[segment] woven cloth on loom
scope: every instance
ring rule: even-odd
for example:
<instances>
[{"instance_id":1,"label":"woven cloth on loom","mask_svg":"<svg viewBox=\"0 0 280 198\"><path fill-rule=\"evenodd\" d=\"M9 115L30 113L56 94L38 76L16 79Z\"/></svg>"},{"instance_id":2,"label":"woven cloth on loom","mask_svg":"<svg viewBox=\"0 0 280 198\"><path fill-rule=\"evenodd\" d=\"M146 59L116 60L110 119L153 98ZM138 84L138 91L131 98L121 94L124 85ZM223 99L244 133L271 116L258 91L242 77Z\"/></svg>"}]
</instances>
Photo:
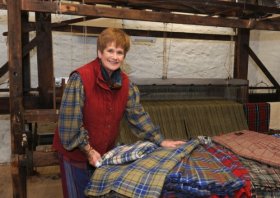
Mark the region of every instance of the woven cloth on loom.
<instances>
[{"instance_id":1,"label":"woven cloth on loom","mask_svg":"<svg viewBox=\"0 0 280 198\"><path fill-rule=\"evenodd\" d=\"M247 130L239 131L212 137L213 141L229 149L235 153L241 156L274 166L280 167L280 139L276 137L256 132Z\"/></svg>"},{"instance_id":2,"label":"woven cloth on loom","mask_svg":"<svg viewBox=\"0 0 280 198\"><path fill-rule=\"evenodd\" d=\"M149 114L155 125L159 125L162 132L165 138L178 139L185 139L202 135L210 136L217 135L234 131L248 129L247 123L243 109L243 105L233 101L223 100L182 100L176 101L143 101L142 103L145 109ZM123 121L121 129L120 142L130 144L136 141L137 139L131 132L128 126Z\"/></svg>"},{"instance_id":3,"label":"woven cloth on loom","mask_svg":"<svg viewBox=\"0 0 280 198\"><path fill-rule=\"evenodd\" d=\"M248 125L249 129L250 130L260 132L268 132L269 130L270 109L270 107L269 103L248 103L244 104L244 110Z\"/></svg>"}]
</instances>

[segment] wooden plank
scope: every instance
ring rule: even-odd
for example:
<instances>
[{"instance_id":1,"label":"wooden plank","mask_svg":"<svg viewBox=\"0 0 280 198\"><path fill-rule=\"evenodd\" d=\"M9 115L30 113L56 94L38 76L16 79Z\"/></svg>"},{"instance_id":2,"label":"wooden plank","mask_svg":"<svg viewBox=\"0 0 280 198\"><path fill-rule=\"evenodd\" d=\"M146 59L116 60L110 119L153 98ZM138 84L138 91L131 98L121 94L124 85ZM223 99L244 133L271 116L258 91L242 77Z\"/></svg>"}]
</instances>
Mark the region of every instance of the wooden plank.
<instances>
[{"instance_id":1,"label":"wooden plank","mask_svg":"<svg viewBox=\"0 0 280 198\"><path fill-rule=\"evenodd\" d=\"M247 80L237 79L229 79L205 78L201 79L197 78L170 78L164 79L156 78L158 79L152 78L131 78L131 81L134 82L138 85L195 85L206 85L206 86L210 85L214 85L221 86L219 85L226 86L246 86L248 85L248 81Z\"/></svg>"},{"instance_id":2,"label":"wooden plank","mask_svg":"<svg viewBox=\"0 0 280 198\"><path fill-rule=\"evenodd\" d=\"M59 113L59 111L55 109L37 109L33 110L25 110L24 115L25 121L29 123L30 122L57 122Z\"/></svg>"},{"instance_id":3,"label":"wooden plank","mask_svg":"<svg viewBox=\"0 0 280 198\"><path fill-rule=\"evenodd\" d=\"M169 12L180 12L191 13L212 15L215 14L224 13L225 16L236 16L234 17L246 16L246 13L254 13L254 17L262 13L279 13L279 8L275 7L253 4L248 3L245 1L239 1L239 3L235 1L229 1L207 0L208 1L202 0L164 0L166 1L158 0L115 0L111 1L107 0L73 0L75 1L87 4L102 4L116 6L124 6L136 9L148 9L159 10Z\"/></svg>"},{"instance_id":4,"label":"wooden plank","mask_svg":"<svg viewBox=\"0 0 280 198\"><path fill-rule=\"evenodd\" d=\"M247 80L248 76L248 59L249 57L248 52L245 47L249 45L250 35L250 30L246 29L238 29L236 42L235 43L235 49L234 68L234 78L244 79Z\"/></svg>"},{"instance_id":5,"label":"wooden plank","mask_svg":"<svg viewBox=\"0 0 280 198\"><path fill-rule=\"evenodd\" d=\"M51 14L47 13L37 13L39 12L35 13L37 25L37 29L36 34L39 36L43 36L37 46L37 54L38 72L38 76L39 94L41 101L41 107L44 108L52 108L53 106L53 97L49 90L52 90L54 86L54 79L53 56L52 42L51 21Z\"/></svg>"},{"instance_id":6,"label":"wooden plank","mask_svg":"<svg viewBox=\"0 0 280 198\"><path fill-rule=\"evenodd\" d=\"M56 152L52 151L45 151L47 152L41 151L34 151L33 154L33 166L36 167L40 167L49 166L58 165L59 163L58 157Z\"/></svg>"},{"instance_id":7,"label":"wooden plank","mask_svg":"<svg viewBox=\"0 0 280 198\"><path fill-rule=\"evenodd\" d=\"M23 155L18 155L17 157L12 159L12 163L11 170L13 186L13 197L16 198L27 198L27 193L26 189L27 183L26 176L27 178L26 161L26 160ZM20 184L16 186L15 185L15 184Z\"/></svg>"},{"instance_id":8,"label":"wooden plank","mask_svg":"<svg viewBox=\"0 0 280 198\"><path fill-rule=\"evenodd\" d=\"M23 91L25 93L29 91L31 87L31 79L30 62L30 55L28 50L28 53L24 54L23 55ZM29 43L29 32L23 32L23 28L22 31L22 45L25 46ZM29 21L29 16L28 12L22 12L22 25L23 27L27 25Z\"/></svg>"},{"instance_id":9,"label":"wooden plank","mask_svg":"<svg viewBox=\"0 0 280 198\"><path fill-rule=\"evenodd\" d=\"M0 69L0 78L5 75L8 71L8 62L6 62Z\"/></svg>"},{"instance_id":10,"label":"wooden plank","mask_svg":"<svg viewBox=\"0 0 280 198\"><path fill-rule=\"evenodd\" d=\"M24 129L23 122L22 114L23 110L23 102L22 71L22 38L20 33L21 31L21 19L20 2L16 1L8 1L8 30L10 33L8 40L9 50L8 52L9 56L9 76L10 98L10 102L11 124L11 128L12 134L22 133L23 129ZM12 146L15 153L20 153L21 148L20 143ZM18 142L13 142L16 143Z\"/></svg>"},{"instance_id":11,"label":"wooden plank","mask_svg":"<svg viewBox=\"0 0 280 198\"><path fill-rule=\"evenodd\" d=\"M39 36L37 36L34 38L28 43L24 45L22 52L22 56L24 57L29 54L30 50L32 50L36 45L37 47L38 42L43 38L43 35ZM9 65L8 67L8 62L6 62L0 69L0 77L1 77L7 73L8 71Z\"/></svg>"},{"instance_id":12,"label":"wooden plank","mask_svg":"<svg viewBox=\"0 0 280 198\"><path fill-rule=\"evenodd\" d=\"M125 28L123 29L128 35L133 36L139 36L152 37L161 38L165 37L167 38L188 39L211 40L228 41L235 40L235 36L233 35L206 34L196 33L175 32L154 31L152 30L141 30L129 29ZM67 25L67 26L51 28L55 31L65 32L80 33L84 33L85 29L85 27L84 26L74 25ZM106 27L86 27L87 34L100 34L105 28Z\"/></svg>"},{"instance_id":13,"label":"wooden plank","mask_svg":"<svg viewBox=\"0 0 280 198\"><path fill-rule=\"evenodd\" d=\"M24 149L22 145L22 134L24 130L23 113L23 103L22 68L22 46L21 23L21 10L20 1L8 1L7 7L8 11L8 29L9 35L8 39L9 69L9 77L10 99L10 106L11 126L12 158L11 156L12 166L13 194L13 197L20 197L25 198L27 194L26 187L26 172L24 166L21 165L22 161L20 158L21 154L24 153Z\"/></svg>"},{"instance_id":14,"label":"wooden plank","mask_svg":"<svg viewBox=\"0 0 280 198\"><path fill-rule=\"evenodd\" d=\"M40 2L36 2L29 0L22 0L22 9L28 11L34 11L56 13L75 15L113 18L146 21L160 22L182 24L190 24L210 26L228 27L239 28L255 29L264 30L280 30L280 23L267 23L263 21L259 21L252 19L248 20L244 19L235 19L214 17L200 16L160 12L140 10L131 9L123 8L113 8L90 5L75 4L67 3L63 3L58 4L54 2L46 2L48 1Z\"/></svg>"}]
</instances>

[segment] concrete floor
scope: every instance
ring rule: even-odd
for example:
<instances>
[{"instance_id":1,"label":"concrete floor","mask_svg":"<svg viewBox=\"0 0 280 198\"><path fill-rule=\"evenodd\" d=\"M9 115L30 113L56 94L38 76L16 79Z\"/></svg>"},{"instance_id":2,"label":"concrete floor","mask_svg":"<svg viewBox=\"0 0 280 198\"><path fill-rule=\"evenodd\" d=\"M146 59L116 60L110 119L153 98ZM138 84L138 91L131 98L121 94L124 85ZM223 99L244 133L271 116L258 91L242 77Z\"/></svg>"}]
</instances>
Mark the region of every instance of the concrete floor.
<instances>
[{"instance_id":1,"label":"concrete floor","mask_svg":"<svg viewBox=\"0 0 280 198\"><path fill-rule=\"evenodd\" d=\"M59 168L56 166L51 166L53 167L49 167L37 168L37 170L35 170L39 173L34 176L29 177L27 181L27 198L61 198L63 197L61 183L59 175ZM11 198L13 197L12 178L11 179L10 165L0 165L0 197L3 198Z\"/></svg>"}]
</instances>

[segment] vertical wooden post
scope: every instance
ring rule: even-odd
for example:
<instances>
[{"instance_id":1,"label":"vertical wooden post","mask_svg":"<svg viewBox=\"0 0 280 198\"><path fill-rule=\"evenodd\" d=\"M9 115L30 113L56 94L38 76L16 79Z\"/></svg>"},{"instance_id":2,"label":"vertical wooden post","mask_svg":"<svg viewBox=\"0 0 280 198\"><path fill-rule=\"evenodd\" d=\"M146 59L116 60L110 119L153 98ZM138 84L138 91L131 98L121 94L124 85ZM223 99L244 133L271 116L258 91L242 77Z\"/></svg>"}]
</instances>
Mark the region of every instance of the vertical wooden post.
<instances>
[{"instance_id":1,"label":"vertical wooden post","mask_svg":"<svg viewBox=\"0 0 280 198\"><path fill-rule=\"evenodd\" d=\"M250 31L249 29L240 29L240 27L237 31L237 38L235 43L235 47L234 72L234 78L243 79L247 80L248 70L248 62L249 56L247 48L248 45L249 47Z\"/></svg>"},{"instance_id":2,"label":"vertical wooden post","mask_svg":"<svg viewBox=\"0 0 280 198\"><path fill-rule=\"evenodd\" d=\"M241 28L237 29L237 38L235 44L235 48L234 67L234 78L247 80L248 78L248 64L249 56L247 48L248 45L249 47L250 34L250 30L248 29L239 29ZM249 95L248 91L248 87L247 86L247 90L242 92L243 93L238 93L238 98L244 98L243 102L248 102Z\"/></svg>"},{"instance_id":3,"label":"vertical wooden post","mask_svg":"<svg viewBox=\"0 0 280 198\"><path fill-rule=\"evenodd\" d=\"M37 49L38 74L39 91L40 97L40 106L43 108L52 108L53 104L52 89L53 91L54 81L53 56L52 43L51 18L51 14L49 13L36 13L36 20L37 28L36 32L37 36L44 35L38 44Z\"/></svg>"},{"instance_id":4,"label":"vertical wooden post","mask_svg":"<svg viewBox=\"0 0 280 198\"><path fill-rule=\"evenodd\" d=\"M30 63L30 55L31 54L27 53L28 54L23 57L23 89L24 93L29 91L31 87ZM22 25L23 27L27 27L29 22L29 18L28 20L29 15L28 12L22 12ZM22 33L22 46L24 46L28 44L29 42L29 32L25 32L27 33Z\"/></svg>"},{"instance_id":5,"label":"vertical wooden post","mask_svg":"<svg viewBox=\"0 0 280 198\"><path fill-rule=\"evenodd\" d=\"M8 33L9 31L8 40L9 49L8 52L9 56L8 60L9 64L9 79L10 101L11 130L12 150L12 168L11 168L13 183L13 197L26 197L26 180L24 177L25 173L24 168L22 165L21 157L24 152L22 144L22 138L24 129L23 114L23 91L22 68L22 46L21 23L21 0L7 0L8 20Z\"/></svg>"}]
</instances>

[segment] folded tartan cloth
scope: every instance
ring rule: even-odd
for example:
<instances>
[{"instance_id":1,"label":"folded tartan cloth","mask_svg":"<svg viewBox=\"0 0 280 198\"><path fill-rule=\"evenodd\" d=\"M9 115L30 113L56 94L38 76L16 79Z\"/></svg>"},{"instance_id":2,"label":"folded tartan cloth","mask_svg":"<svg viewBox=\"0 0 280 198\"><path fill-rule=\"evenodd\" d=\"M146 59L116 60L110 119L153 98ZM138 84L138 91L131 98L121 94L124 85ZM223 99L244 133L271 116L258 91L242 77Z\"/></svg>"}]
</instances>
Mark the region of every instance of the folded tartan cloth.
<instances>
[{"instance_id":1,"label":"folded tartan cloth","mask_svg":"<svg viewBox=\"0 0 280 198\"><path fill-rule=\"evenodd\" d=\"M212 137L213 141L229 149L236 154L243 157L261 162L269 165L274 166L280 168L280 139L273 136L252 131L246 130L241 131L237 131L217 136Z\"/></svg>"},{"instance_id":2,"label":"folded tartan cloth","mask_svg":"<svg viewBox=\"0 0 280 198\"><path fill-rule=\"evenodd\" d=\"M137 141L136 143L129 145L125 145L119 146L104 154L102 158L102 165L114 165L123 164L134 161L141 158L157 149L158 147L157 145L151 142L145 141Z\"/></svg>"},{"instance_id":3,"label":"folded tartan cloth","mask_svg":"<svg viewBox=\"0 0 280 198\"><path fill-rule=\"evenodd\" d=\"M119 165L104 165L96 169L92 177L85 190L86 196L101 196L113 191L125 196L130 197L144 197L155 198L160 196L165 179L166 176L169 172L182 158L182 157L190 155L193 150L199 145L199 140L192 140L177 148L172 148L172 149L160 147L142 158L130 163Z\"/></svg>"},{"instance_id":4,"label":"folded tartan cloth","mask_svg":"<svg viewBox=\"0 0 280 198\"><path fill-rule=\"evenodd\" d=\"M170 191L174 191L184 193L188 197L200 197L209 196L215 194L221 196L227 196L225 195L233 196L235 191L243 187L244 181L234 176L229 168L224 166L218 159L208 152L202 146L198 146L191 154L190 156L183 158L181 162L177 164L171 172L167 176L164 186L164 188Z\"/></svg>"}]
</instances>

